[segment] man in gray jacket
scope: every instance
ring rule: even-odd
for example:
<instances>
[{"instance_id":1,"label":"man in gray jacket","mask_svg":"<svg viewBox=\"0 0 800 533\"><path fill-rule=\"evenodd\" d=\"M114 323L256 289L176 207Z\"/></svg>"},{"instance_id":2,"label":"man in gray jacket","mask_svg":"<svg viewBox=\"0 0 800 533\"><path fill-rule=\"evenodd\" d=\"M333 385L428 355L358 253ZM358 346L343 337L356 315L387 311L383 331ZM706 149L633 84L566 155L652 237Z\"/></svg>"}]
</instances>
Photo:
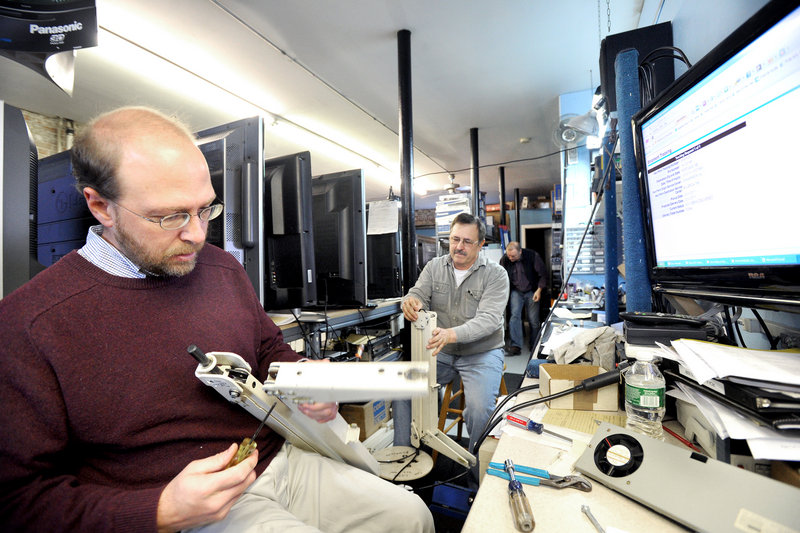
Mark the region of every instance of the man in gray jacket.
<instances>
[{"instance_id":1,"label":"man in gray jacket","mask_svg":"<svg viewBox=\"0 0 800 533\"><path fill-rule=\"evenodd\" d=\"M449 383L457 374L462 378L466 401L464 416L469 436L469 449L474 455L473 444L483 431L494 408L503 371L504 353L504 313L509 294L509 279L504 267L479 255L485 239L485 227L482 221L467 213L461 213L451 222L449 255L435 258L428 262L416 283L403 300L402 307L405 318L410 321L416 321L420 308L437 312L437 324L427 345L437 356L437 382L442 385Z\"/></svg>"}]
</instances>

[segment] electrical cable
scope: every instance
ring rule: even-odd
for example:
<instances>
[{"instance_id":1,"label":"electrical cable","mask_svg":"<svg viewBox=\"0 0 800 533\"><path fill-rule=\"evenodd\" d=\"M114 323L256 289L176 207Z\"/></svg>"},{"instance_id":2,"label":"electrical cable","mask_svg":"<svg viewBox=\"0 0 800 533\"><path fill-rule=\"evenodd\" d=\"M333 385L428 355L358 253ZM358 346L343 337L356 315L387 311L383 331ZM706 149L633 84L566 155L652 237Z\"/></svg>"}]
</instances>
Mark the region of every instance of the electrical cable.
<instances>
[{"instance_id":1,"label":"electrical cable","mask_svg":"<svg viewBox=\"0 0 800 533\"><path fill-rule=\"evenodd\" d=\"M619 382L622 371L626 369L629 365L628 361L623 361L614 369L599 375L582 380L579 384L572 388L522 403L508 410L515 412L520 409L569 395L583 390L590 391ZM474 443L471 453L477 457L475 450L479 450L482 443L488 436L491 432L504 418L501 416L489 422L481 435ZM513 394L515 395L523 391L519 389Z\"/></svg>"},{"instance_id":2,"label":"electrical cable","mask_svg":"<svg viewBox=\"0 0 800 533\"><path fill-rule=\"evenodd\" d=\"M415 452L409 461L401 468L398 471L392 479L392 482L396 481L397 477L407 468L415 461L416 457L420 454L420 450L417 448Z\"/></svg>"},{"instance_id":3,"label":"electrical cable","mask_svg":"<svg viewBox=\"0 0 800 533\"><path fill-rule=\"evenodd\" d=\"M368 349L371 356L374 355L373 346L372 347L371 337L369 334L365 333L365 335L367 339L367 349ZM362 308L357 308L358 312L361 318L362 325L366 322L366 318L365 318L361 309Z\"/></svg>"},{"instance_id":4,"label":"electrical cable","mask_svg":"<svg viewBox=\"0 0 800 533\"><path fill-rule=\"evenodd\" d=\"M517 409L535 405L544 402L548 401L572 394L581 390L584 390L580 384L572 388L566 390L533 400L524 403L509 410L515 411ZM490 435L492 431L504 418L500 416L489 422L483 432L475 442L471 451L471 453L477 457L476 450L480 450L480 447L485 439Z\"/></svg>"},{"instance_id":5,"label":"electrical cable","mask_svg":"<svg viewBox=\"0 0 800 533\"><path fill-rule=\"evenodd\" d=\"M585 143L581 145L578 145L542 155L496 163L492 163L480 165L477 168L479 169L507 165L514 163L533 161L550 157L564 153L575 148L585 147ZM413 179L421 178L441 174L450 174L472 170L472 168L464 168L462 169L441 171L439 172L434 172L413 176Z\"/></svg>"},{"instance_id":6,"label":"electrical cable","mask_svg":"<svg viewBox=\"0 0 800 533\"><path fill-rule=\"evenodd\" d=\"M640 97L640 104L643 107L655 97L656 89L656 79L655 62L661 59L668 59L679 60L685 64L687 68L691 68L691 63L683 51L676 47L672 46L662 46L651 51L641 59L638 66Z\"/></svg>"},{"instance_id":7,"label":"electrical cable","mask_svg":"<svg viewBox=\"0 0 800 533\"><path fill-rule=\"evenodd\" d=\"M449 483L467 475L471 471L467 467L465 470L458 474L450 478L443 480L437 481L431 484L415 488L415 491L425 490L431 488L441 485Z\"/></svg>"},{"instance_id":8,"label":"electrical cable","mask_svg":"<svg viewBox=\"0 0 800 533\"><path fill-rule=\"evenodd\" d=\"M741 347L743 348L747 348L741 331L738 322L738 320L734 321L733 320L734 327L737 334L739 338Z\"/></svg>"},{"instance_id":9,"label":"electrical cable","mask_svg":"<svg viewBox=\"0 0 800 533\"><path fill-rule=\"evenodd\" d=\"M750 309L758 321L761 326L764 333L767 338L770 345L770 349L773 350L777 349L778 339L774 338L771 334L768 328L766 323L756 309Z\"/></svg>"},{"instance_id":10,"label":"electrical cable","mask_svg":"<svg viewBox=\"0 0 800 533\"><path fill-rule=\"evenodd\" d=\"M303 326L299 316L295 314L294 309L290 309L290 312L294 318L300 328L302 336L304 340L306 345L310 347L310 352L311 350L313 356L314 348L314 344L311 340L311 332L307 332ZM317 359L320 359L320 353L317 351L315 355Z\"/></svg>"},{"instance_id":11,"label":"electrical cable","mask_svg":"<svg viewBox=\"0 0 800 533\"><path fill-rule=\"evenodd\" d=\"M583 234L580 240L571 266L569 272L563 281L557 296L554 301L537 334L536 341L531 355L538 354L543 340L545 330L551 319L557 306L560 302L577 263L579 255L592 221L603 197L610 173L610 169L615 167L613 162L606 167L597 198L589 217ZM613 146L610 151L604 147L604 152L608 155L609 161L613 161L613 155L619 140L616 130L612 130L609 135L613 135L616 137ZM566 199L566 195L561 196Z\"/></svg>"},{"instance_id":12,"label":"electrical cable","mask_svg":"<svg viewBox=\"0 0 800 533\"><path fill-rule=\"evenodd\" d=\"M322 354L321 358L324 358L324 356L328 342L328 337L329 333L333 333L337 341L341 344L342 341L338 331L331 326L328 319L328 290L327 277L323 277L324 285L324 294L325 294L323 306L323 312L325 327L325 333L326 339L324 344L322 347Z\"/></svg>"},{"instance_id":13,"label":"electrical cable","mask_svg":"<svg viewBox=\"0 0 800 533\"><path fill-rule=\"evenodd\" d=\"M726 325L726 334L731 340L735 342L735 338L733 325L729 311L728 306L724 306L723 309L724 313L724 317Z\"/></svg>"}]
</instances>

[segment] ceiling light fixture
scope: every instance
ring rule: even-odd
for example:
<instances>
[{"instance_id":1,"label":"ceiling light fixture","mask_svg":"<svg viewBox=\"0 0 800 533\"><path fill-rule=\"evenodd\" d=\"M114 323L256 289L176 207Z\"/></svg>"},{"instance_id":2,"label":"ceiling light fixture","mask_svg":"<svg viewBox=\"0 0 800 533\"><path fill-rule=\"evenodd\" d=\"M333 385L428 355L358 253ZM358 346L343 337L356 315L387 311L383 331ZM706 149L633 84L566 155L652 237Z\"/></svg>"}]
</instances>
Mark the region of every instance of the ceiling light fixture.
<instances>
[{"instance_id":1,"label":"ceiling light fixture","mask_svg":"<svg viewBox=\"0 0 800 533\"><path fill-rule=\"evenodd\" d=\"M179 88L181 95L190 96L200 105L206 106L213 101L215 106L236 117L259 115L265 118L266 123L281 129L281 135L310 151L318 151L353 168L362 168L367 177L372 177L390 185L399 185L399 172L394 172L372 159L328 137L294 122L235 92L135 42L100 25L98 34L99 42L97 47L78 52L97 54L102 61L119 66L127 66L132 74L139 75L146 74L149 83L157 83L163 92L173 92Z\"/></svg>"}]
</instances>

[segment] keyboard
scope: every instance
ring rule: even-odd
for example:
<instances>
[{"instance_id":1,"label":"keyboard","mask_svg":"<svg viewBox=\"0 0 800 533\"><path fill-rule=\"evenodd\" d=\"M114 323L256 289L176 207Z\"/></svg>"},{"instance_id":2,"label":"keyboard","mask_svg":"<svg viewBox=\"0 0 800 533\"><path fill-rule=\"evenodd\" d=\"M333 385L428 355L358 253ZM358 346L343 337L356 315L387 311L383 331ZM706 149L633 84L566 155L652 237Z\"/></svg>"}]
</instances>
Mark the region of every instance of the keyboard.
<instances>
[{"instance_id":1,"label":"keyboard","mask_svg":"<svg viewBox=\"0 0 800 533\"><path fill-rule=\"evenodd\" d=\"M698 327L702 327L706 325L707 321L701 318L695 316L679 314L672 314L656 312L620 312L619 316L626 321L636 324L645 325L657 326L680 325Z\"/></svg>"}]
</instances>

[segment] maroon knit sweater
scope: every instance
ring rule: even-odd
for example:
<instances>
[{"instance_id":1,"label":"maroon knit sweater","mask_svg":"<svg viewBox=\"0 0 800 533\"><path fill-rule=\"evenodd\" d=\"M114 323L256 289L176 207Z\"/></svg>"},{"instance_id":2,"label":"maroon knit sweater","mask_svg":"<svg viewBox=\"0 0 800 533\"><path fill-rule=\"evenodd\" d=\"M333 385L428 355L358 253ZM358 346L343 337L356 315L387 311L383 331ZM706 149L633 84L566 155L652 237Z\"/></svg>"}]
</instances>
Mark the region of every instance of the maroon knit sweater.
<instances>
[{"instance_id":1,"label":"maroon knit sweater","mask_svg":"<svg viewBox=\"0 0 800 533\"><path fill-rule=\"evenodd\" d=\"M239 354L252 366L254 375L262 381L271 361L295 361L300 357L282 341L282 335L260 305L244 270L230 254L208 244L200 254L196 269L186 277L163 279L127 279L106 274L73 251L0 302L0 531L155 531L158 499L165 485L192 460L209 457L252 434L259 422L240 407L230 403L194 376L197 363L185 350L192 343L206 351L227 351ZM258 440L260 457L258 472L263 471L284 440L266 427Z\"/></svg>"}]
</instances>

